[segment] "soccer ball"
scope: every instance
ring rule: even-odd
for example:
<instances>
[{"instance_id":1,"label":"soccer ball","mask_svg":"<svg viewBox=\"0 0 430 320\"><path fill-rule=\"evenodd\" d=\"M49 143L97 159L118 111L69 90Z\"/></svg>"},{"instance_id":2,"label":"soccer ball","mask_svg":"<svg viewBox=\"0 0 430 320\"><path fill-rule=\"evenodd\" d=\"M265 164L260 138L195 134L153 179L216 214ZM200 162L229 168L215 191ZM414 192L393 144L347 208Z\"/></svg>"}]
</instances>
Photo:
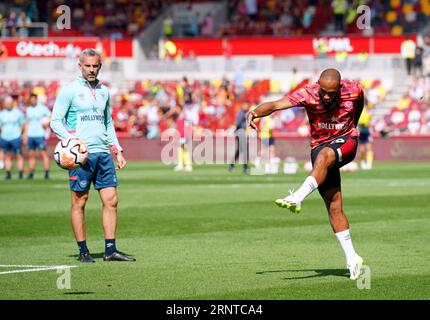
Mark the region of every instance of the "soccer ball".
<instances>
[{"instance_id":1,"label":"soccer ball","mask_svg":"<svg viewBox=\"0 0 430 320\"><path fill-rule=\"evenodd\" d=\"M55 148L54 155L54 159L57 164L62 168L68 170L72 170L77 168L85 164L88 158L88 148L85 142L77 138L69 138L58 142Z\"/></svg>"}]
</instances>

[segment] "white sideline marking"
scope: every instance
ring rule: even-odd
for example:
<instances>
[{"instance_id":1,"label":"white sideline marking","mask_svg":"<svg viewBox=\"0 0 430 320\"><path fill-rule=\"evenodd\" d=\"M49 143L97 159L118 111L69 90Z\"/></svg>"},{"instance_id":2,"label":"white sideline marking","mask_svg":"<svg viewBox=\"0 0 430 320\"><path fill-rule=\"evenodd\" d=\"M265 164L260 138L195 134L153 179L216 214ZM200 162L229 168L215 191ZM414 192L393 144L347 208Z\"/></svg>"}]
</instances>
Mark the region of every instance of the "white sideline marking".
<instances>
[{"instance_id":1,"label":"white sideline marking","mask_svg":"<svg viewBox=\"0 0 430 320\"><path fill-rule=\"evenodd\" d=\"M50 270L66 269L71 268L75 268L79 266L65 266L67 265L59 266L44 266L24 265L0 265L0 268L10 267L11 268L31 268L29 269L24 269L12 270L0 272L0 275L16 273L32 272Z\"/></svg>"}]
</instances>

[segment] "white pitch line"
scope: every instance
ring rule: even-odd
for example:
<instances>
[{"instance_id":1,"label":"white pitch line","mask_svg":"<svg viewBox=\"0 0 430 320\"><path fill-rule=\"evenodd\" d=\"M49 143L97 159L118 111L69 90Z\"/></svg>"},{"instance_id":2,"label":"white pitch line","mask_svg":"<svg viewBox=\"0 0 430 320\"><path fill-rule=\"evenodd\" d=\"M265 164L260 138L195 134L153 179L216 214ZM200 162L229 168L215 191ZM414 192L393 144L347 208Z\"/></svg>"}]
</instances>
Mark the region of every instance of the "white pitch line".
<instances>
[{"instance_id":1,"label":"white pitch line","mask_svg":"<svg viewBox=\"0 0 430 320\"><path fill-rule=\"evenodd\" d=\"M47 268L54 267L63 268L76 267L78 266L73 266L61 265L57 266L53 265L44 266L38 265L4 265L0 264L0 268L3 267L15 267L32 268Z\"/></svg>"},{"instance_id":2,"label":"white pitch line","mask_svg":"<svg viewBox=\"0 0 430 320\"><path fill-rule=\"evenodd\" d=\"M66 269L71 268L75 268L79 266L43 266L23 265L0 265L0 267L13 267L26 268L30 267L32 269L26 269L12 270L0 272L0 275L16 273L32 272L50 270Z\"/></svg>"}]
</instances>

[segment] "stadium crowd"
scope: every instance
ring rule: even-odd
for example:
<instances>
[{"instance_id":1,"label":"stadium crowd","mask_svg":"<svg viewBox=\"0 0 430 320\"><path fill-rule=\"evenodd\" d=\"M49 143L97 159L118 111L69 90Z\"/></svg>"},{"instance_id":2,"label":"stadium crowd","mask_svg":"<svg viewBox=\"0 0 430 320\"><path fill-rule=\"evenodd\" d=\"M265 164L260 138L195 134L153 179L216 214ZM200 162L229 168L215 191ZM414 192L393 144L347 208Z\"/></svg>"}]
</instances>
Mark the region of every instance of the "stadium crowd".
<instances>
[{"instance_id":1,"label":"stadium crowd","mask_svg":"<svg viewBox=\"0 0 430 320\"><path fill-rule=\"evenodd\" d=\"M180 81L155 81L145 80L131 83L121 86L110 86L112 115L119 136L145 137L151 139L158 138L165 129L175 127L177 115L174 111L178 105L182 107L182 112L187 120L191 122L196 130L207 129L214 131L218 129L233 129L236 115L245 100L252 105L257 104L261 98L270 93L271 84L269 80L264 80L252 82L248 81L244 88L239 86L232 80L226 78L212 81L192 81L184 76ZM416 78L412 82L409 92L390 111L385 117L373 117L371 123L374 132L382 135L407 133L412 134L430 134L430 80L426 78ZM38 95L39 104L46 105L51 111L61 84L57 81L43 82L0 81L0 111L3 107L3 103L6 96L12 96L16 108L25 111L31 93ZM305 111L301 108L295 108L278 113L274 118L275 124L274 135L288 135L293 134L308 135L308 130ZM360 82L365 90L367 99L367 106L371 114L381 103L388 91L379 80L367 79L361 79ZM303 79L290 89L307 84L312 79Z\"/></svg>"},{"instance_id":2,"label":"stadium crowd","mask_svg":"<svg viewBox=\"0 0 430 320\"><path fill-rule=\"evenodd\" d=\"M407 93L391 109L389 115L385 118L385 123L380 120L374 124L376 128L385 128L384 130L393 134L397 134L406 133L415 135L420 134L430 135L430 78L418 77L412 79Z\"/></svg>"},{"instance_id":3,"label":"stadium crowd","mask_svg":"<svg viewBox=\"0 0 430 320\"><path fill-rule=\"evenodd\" d=\"M355 23L359 16L356 9L362 5L367 5L371 11L371 25L375 34L388 34L397 35L417 32L428 23L430 15L430 3L425 0L297 0L228 0L228 21L215 29L214 17L210 14L197 18L193 14L189 20L189 25L184 36L202 36L206 37L219 36L265 35L286 36L314 35L329 32L335 34L360 34L366 31L358 29ZM0 30L2 36L24 37L29 35L29 28L33 22L48 22L50 36L98 36L114 38L124 38L138 35L172 3L187 2L190 10L194 3L203 2L199 0L186 1L174 0L149 0L145 1L127 0L94 1L76 0L57 0L51 1L15 0L0 4ZM70 7L73 23L72 29L57 30L56 19L63 13L56 8L64 3ZM165 15L163 19L163 32L165 36L175 35L175 24L171 16Z\"/></svg>"},{"instance_id":4,"label":"stadium crowd","mask_svg":"<svg viewBox=\"0 0 430 320\"><path fill-rule=\"evenodd\" d=\"M202 129L228 129L235 123L235 114L244 100L256 104L262 96L266 95L270 87L269 80L249 82L245 88L226 78L213 81L191 81L184 76L180 81L153 81L147 80L125 84L121 87L115 86L110 86L112 115L119 136L127 136L146 137L150 139L159 137L161 132L170 127L174 127L177 114L173 112L178 105L182 107L182 112L197 130ZM30 95L34 92L38 97L39 104L46 105L51 111L61 84L57 81L43 82L0 81L0 110L2 109L5 97L9 96L13 98L15 107L22 111L26 109Z\"/></svg>"}]
</instances>

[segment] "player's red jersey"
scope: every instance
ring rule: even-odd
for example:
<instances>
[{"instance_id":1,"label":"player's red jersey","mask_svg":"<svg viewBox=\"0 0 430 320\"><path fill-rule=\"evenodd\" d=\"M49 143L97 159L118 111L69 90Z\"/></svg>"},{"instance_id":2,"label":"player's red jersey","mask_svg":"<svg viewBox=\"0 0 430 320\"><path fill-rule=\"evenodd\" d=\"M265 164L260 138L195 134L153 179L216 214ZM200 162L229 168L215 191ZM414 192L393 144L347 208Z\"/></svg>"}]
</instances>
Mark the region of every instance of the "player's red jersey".
<instances>
[{"instance_id":1,"label":"player's red jersey","mask_svg":"<svg viewBox=\"0 0 430 320\"><path fill-rule=\"evenodd\" d=\"M356 128L363 106L363 95L361 86L355 81L341 80L340 98L337 103L333 105L330 109L326 108L322 102L319 93L320 87L318 83L308 85L293 92L287 96L288 100L295 106L301 106L305 108L307 113L311 129L311 149L341 136L350 135L353 137L358 137L358 132Z\"/></svg>"}]
</instances>

